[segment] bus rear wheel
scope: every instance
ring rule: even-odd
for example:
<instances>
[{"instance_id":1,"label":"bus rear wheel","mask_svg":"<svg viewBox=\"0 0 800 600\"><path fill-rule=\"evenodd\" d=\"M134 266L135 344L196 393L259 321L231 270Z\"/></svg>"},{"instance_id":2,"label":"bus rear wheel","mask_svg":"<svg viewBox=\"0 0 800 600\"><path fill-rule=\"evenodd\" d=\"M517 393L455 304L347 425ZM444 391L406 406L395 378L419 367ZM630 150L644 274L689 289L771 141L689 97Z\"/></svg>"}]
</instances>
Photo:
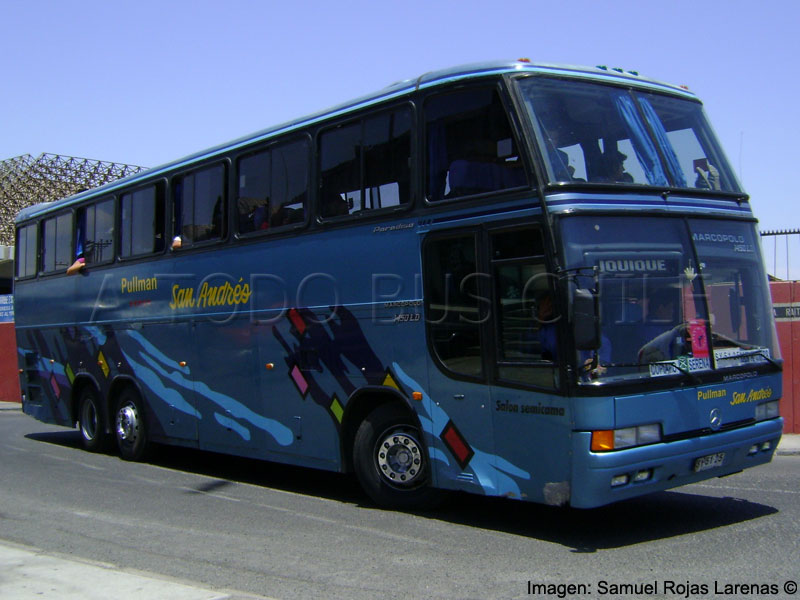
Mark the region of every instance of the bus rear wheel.
<instances>
[{"instance_id":1,"label":"bus rear wheel","mask_svg":"<svg viewBox=\"0 0 800 600\"><path fill-rule=\"evenodd\" d=\"M358 479L363 489L377 504L388 508L403 509L431 508L441 501L441 492L430 487L430 461L422 441L421 432L407 411L395 404L386 404L375 409L361 424L357 430L353 446L353 464Z\"/></svg>"},{"instance_id":2,"label":"bus rear wheel","mask_svg":"<svg viewBox=\"0 0 800 600\"><path fill-rule=\"evenodd\" d=\"M140 461L146 458L150 445L148 439L145 418L144 404L136 391L129 387L121 392L117 404L117 409L115 415L115 429L117 442L121 457L125 460Z\"/></svg>"},{"instance_id":3,"label":"bus rear wheel","mask_svg":"<svg viewBox=\"0 0 800 600\"><path fill-rule=\"evenodd\" d=\"M85 450L93 452L100 452L106 449L108 438L105 428L105 422L103 406L96 390L90 386L86 386L80 392L78 404L78 425L81 435L82 444Z\"/></svg>"}]
</instances>

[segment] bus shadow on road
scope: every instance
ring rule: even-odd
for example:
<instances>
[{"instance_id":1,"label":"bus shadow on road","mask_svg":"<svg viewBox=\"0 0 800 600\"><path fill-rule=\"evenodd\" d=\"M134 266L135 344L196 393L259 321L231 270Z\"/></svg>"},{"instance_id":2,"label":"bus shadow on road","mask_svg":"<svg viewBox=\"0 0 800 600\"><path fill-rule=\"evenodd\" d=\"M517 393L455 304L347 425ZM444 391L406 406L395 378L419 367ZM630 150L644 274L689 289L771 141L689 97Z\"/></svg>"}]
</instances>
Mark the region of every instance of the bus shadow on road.
<instances>
[{"instance_id":1,"label":"bus shadow on road","mask_svg":"<svg viewBox=\"0 0 800 600\"><path fill-rule=\"evenodd\" d=\"M776 508L745 499L727 496L721 497L683 491L665 491L590 510L554 507L500 498L492 498L452 492L441 507L428 511L406 512L411 517L419 517L539 539L569 547L574 552L594 552L711 530L768 516L779 512ZM378 510L362 491L353 477L330 472L186 448L157 446L147 462L162 467L205 476L224 483L244 483L265 488L323 498L372 510ZM82 448L79 433L75 430L28 433L27 439L77 449ZM211 482L207 486L222 485Z\"/></svg>"},{"instance_id":2,"label":"bus shadow on road","mask_svg":"<svg viewBox=\"0 0 800 600\"><path fill-rule=\"evenodd\" d=\"M529 537L563 545L578 553L617 548L735 525L777 513L777 508L740 498L708 496L678 491L666 491L594 509L580 509L553 507L501 499L459 495L457 508L454 504L433 516L446 521Z\"/></svg>"}]
</instances>

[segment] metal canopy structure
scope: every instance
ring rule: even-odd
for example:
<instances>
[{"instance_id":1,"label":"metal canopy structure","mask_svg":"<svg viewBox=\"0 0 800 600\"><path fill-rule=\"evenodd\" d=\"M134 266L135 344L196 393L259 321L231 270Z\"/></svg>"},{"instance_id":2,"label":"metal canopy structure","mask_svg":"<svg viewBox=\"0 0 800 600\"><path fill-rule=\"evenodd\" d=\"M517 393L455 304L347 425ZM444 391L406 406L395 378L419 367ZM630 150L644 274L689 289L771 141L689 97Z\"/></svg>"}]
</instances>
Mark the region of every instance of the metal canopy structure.
<instances>
[{"instance_id":1,"label":"metal canopy structure","mask_svg":"<svg viewBox=\"0 0 800 600\"><path fill-rule=\"evenodd\" d=\"M93 188L136 173L145 167L60 155L43 153L35 158L28 154L0 161L0 244L12 246L15 242L14 219L20 210L36 203L52 201L69 196L81 191Z\"/></svg>"}]
</instances>

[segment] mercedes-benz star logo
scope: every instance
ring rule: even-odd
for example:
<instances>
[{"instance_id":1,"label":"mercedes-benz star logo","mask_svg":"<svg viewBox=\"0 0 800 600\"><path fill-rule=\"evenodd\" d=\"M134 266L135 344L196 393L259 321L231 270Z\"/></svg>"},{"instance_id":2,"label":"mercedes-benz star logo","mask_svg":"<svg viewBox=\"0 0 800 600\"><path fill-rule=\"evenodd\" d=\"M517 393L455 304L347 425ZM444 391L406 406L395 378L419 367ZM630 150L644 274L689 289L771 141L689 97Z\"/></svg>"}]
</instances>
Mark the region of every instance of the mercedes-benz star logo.
<instances>
[{"instance_id":1,"label":"mercedes-benz star logo","mask_svg":"<svg viewBox=\"0 0 800 600\"><path fill-rule=\"evenodd\" d=\"M710 411L709 417L710 419L710 425L713 430L717 430L721 427L722 423L722 417L720 409L715 408Z\"/></svg>"}]
</instances>

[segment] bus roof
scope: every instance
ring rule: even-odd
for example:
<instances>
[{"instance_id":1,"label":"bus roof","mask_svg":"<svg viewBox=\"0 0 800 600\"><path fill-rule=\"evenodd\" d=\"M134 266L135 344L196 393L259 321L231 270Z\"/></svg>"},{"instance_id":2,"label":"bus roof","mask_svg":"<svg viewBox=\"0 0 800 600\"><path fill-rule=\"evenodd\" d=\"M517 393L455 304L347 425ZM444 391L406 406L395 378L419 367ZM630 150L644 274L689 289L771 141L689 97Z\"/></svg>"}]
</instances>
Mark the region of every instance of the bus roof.
<instances>
[{"instance_id":1,"label":"bus roof","mask_svg":"<svg viewBox=\"0 0 800 600\"><path fill-rule=\"evenodd\" d=\"M324 120L419 90L454 82L509 73L524 73L574 77L604 82L610 82L676 94L696 100L696 96L683 87L641 77L638 72L602 66L592 67L538 63L523 58L515 61L496 61L464 65L425 73L416 78L399 81L373 93L318 112L253 133L115 181L56 201L39 203L21 210L17 216L16 223L107 193L153 178L198 161L209 159L235 149Z\"/></svg>"}]
</instances>

